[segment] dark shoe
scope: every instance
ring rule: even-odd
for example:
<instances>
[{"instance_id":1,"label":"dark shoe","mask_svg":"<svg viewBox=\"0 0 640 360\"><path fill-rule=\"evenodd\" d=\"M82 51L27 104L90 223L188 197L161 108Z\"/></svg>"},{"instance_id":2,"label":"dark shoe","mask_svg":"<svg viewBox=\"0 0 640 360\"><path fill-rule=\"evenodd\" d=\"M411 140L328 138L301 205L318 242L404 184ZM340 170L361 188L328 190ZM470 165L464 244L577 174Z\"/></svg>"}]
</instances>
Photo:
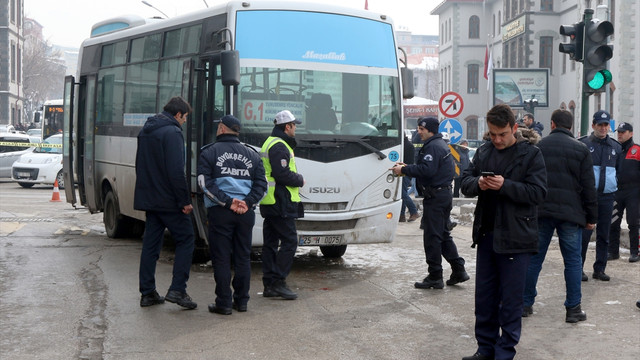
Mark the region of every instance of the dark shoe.
<instances>
[{"instance_id":1,"label":"dark shoe","mask_svg":"<svg viewBox=\"0 0 640 360\"><path fill-rule=\"evenodd\" d=\"M445 282L449 286L464 282L470 279L470 278L466 271L462 270L464 271L457 272L453 272L450 277L451 278Z\"/></svg>"},{"instance_id":2,"label":"dark shoe","mask_svg":"<svg viewBox=\"0 0 640 360\"><path fill-rule=\"evenodd\" d=\"M619 254L616 254L608 253L607 260L610 261L619 259Z\"/></svg>"},{"instance_id":3,"label":"dark shoe","mask_svg":"<svg viewBox=\"0 0 640 360\"><path fill-rule=\"evenodd\" d=\"M208 307L209 312L224 315L230 315L232 314L232 310L231 308L227 308L219 307L212 303L213 304L209 304Z\"/></svg>"},{"instance_id":4,"label":"dark shoe","mask_svg":"<svg viewBox=\"0 0 640 360\"><path fill-rule=\"evenodd\" d=\"M610 280L610 276L609 276L603 272L594 272L592 276L595 280L596 279L603 281L608 281Z\"/></svg>"},{"instance_id":5,"label":"dark shoe","mask_svg":"<svg viewBox=\"0 0 640 360\"><path fill-rule=\"evenodd\" d=\"M448 231L452 231L458 224L456 221L451 218L449 218L446 222L446 226Z\"/></svg>"},{"instance_id":6,"label":"dark shoe","mask_svg":"<svg viewBox=\"0 0 640 360\"><path fill-rule=\"evenodd\" d=\"M581 310L581 305L579 304L572 308L566 308L566 322L569 323L576 323L580 321L584 321L588 318L585 312Z\"/></svg>"},{"instance_id":7,"label":"dark shoe","mask_svg":"<svg viewBox=\"0 0 640 360\"><path fill-rule=\"evenodd\" d=\"M283 280L282 280L275 282L272 286L272 290L279 296L287 300L293 300L297 299L297 294L288 288L287 283Z\"/></svg>"},{"instance_id":8,"label":"dark shoe","mask_svg":"<svg viewBox=\"0 0 640 360\"><path fill-rule=\"evenodd\" d=\"M407 220L405 216L405 214L401 214L399 218L399 222L406 222Z\"/></svg>"},{"instance_id":9,"label":"dark shoe","mask_svg":"<svg viewBox=\"0 0 640 360\"><path fill-rule=\"evenodd\" d=\"M580 279L584 282L587 282L588 281L588 277L583 271L582 273L582 279Z\"/></svg>"},{"instance_id":10,"label":"dark shoe","mask_svg":"<svg viewBox=\"0 0 640 360\"><path fill-rule=\"evenodd\" d=\"M193 309L197 308L197 303L193 302L189 295L186 292L182 293L178 291L173 290L169 290L164 299L169 302L178 304L178 305L187 309Z\"/></svg>"},{"instance_id":11,"label":"dark shoe","mask_svg":"<svg viewBox=\"0 0 640 360\"><path fill-rule=\"evenodd\" d=\"M413 214L412 213L407 221L409 222L412 222L418 219L419 218L419 214L417 213Z\"/></svg>"},{"instance_id":12,"label":"dark shoe","mask_svg":"<svg viewBox=\"0 0 640 360\"><path fill-rule=\"evenodd\" d=\"M533 315L533 310L532 306L526 306L526 304L523 308L522 317L528 317L532 315Z\"/></svg>"},{"instance_id":13,"label":"dark shoe","mask_svg":"<svg viewBox=\"0 0 640 360\"><path fill-rule=\"evenodd\" d=\"M436 279L430 279L428 276L424 278L422 282L416 282L414 283L414 287L420 289L431 289L429 288L438 289L443 289L444 287L443 279L442 278Z\"/></svg>"},{"instance_id":14,"label":"dark shoe","mask_svg":"<svg viewBox=\"0 0 640 360\"><path fill-rule=\"evenodd\" d=\"M630 255L629 260L627 260L631 263L637 262L640 261L640 256L638 254L632 255L634 254Z\"/></svg>"},{"instance_id":15,"label":"dark shoe","mask_svg":"<svg viewBox=\"0 0 640 360\"><path fill-rule=\"evenodd\" d=\"M161 296L155 290L151 293L146 295L142 295L141 297L140 304L141 307L146 307L158 304L163 304L166 300Z\"/></svg>"},{"instance_id":16,"label":"dark shoe","mask_svg":"<svg viewBox=\"0 0 640 360\"><path fill-rule=\"evenodd\" d=\"M263 297L277 297L279 296L277 292L276 293L272 286L265 286L264 289L263 293Z\"/></svg>"},{"instance_id":17,"label":"dark shoe","mask_svg":"<svg viewBox=\"0 0 640 360\"><path fill-rule=\"evenodd\" d=\"M246 312L247 310L247 304L242 304L244 305L238 304L234 302L232 306L233 308L234 309L239 312Z\"/></svg>"},{"instance_id":18,"label":"dark shoe","mask_svg":"<svg viewBox=\"0 0 640 360\"><path fill-rule=\"evenodd\" d=\"M640 301L639 299L636 303L636 305L639 309L640 307Z\"/></svg>"},{"instance_id":19,"label":"dark shoe","mask_svg":"<svg viewBox=\"0 0 640 360\"><path fill-rule=\"evenodd\" d=\"M477 351L474 355L463 357L462 360L492 360L495 358L485 355L484 355L478 352Z\"/></svg>"}]
</instances>

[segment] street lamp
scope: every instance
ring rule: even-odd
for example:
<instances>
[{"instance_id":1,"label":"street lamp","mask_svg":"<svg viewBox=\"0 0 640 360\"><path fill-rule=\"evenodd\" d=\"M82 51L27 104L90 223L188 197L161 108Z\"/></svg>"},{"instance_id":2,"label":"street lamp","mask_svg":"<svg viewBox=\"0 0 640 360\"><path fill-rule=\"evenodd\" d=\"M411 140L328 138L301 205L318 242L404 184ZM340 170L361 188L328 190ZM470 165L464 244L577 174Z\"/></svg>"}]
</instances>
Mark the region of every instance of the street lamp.
<instances>
[{"instance_id":1,"label":"street lamp","mask_svg":"<svg viewBox=\"0 0 640 360\"><path fill-rule=\"evenodd\" d=\"M535 100L535 95L532 95L531 99L524 100L524 110L529 113L534 114L534 110L535 108L538 104L538 100L536 98Z\"/></svg>"},{"instance_id":2,"label":"street lamp","mask_svg":"<svg viewBox=\"0 0 640 360\"><path fill-rule=\"evenodd\" d=\"M142 3L156 10L166 17L168 20L169 16L167 15L159 9L154 6L148 2L143 0Z\"/></svg>"}]
</instances>

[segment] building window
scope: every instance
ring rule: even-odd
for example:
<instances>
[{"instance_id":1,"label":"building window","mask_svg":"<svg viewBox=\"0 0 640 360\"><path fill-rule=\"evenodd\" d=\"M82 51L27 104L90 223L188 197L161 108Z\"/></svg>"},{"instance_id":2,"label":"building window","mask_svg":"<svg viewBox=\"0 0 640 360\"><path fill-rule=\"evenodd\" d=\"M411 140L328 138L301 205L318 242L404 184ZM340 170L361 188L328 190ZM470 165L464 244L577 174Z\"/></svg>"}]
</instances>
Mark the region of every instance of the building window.
<instances>
[{"instance_id":1,"label":"building window","mask_svg":"<svg viewBox=\"0 0 640 360\"><path fill-rule=\"evenodd\" d=\"M470 139L479 139L478 136L478 120L476 116L475 118L469 119L467 122L467 138Z\"/></svg>"},{"instance_id":2,"label":"building window","mask_svg":"<svg viewBox=\"0 0 640 360\"><path fill-rule=\"evenodd\" d=\"M542 68L548 68L552 71L553 53L553 37L540 37L540 45L539 54L540 52L539 67Z\"/></svg>"},{"instance_id":3,"label":"building window","mask_svg":"<svg viewBox=\"0 0 640 360\"><path fill-rule=\"evenodd\" d=\"M518 0L512 0L511 9L511 14L510 18L512 19L516 17L519 12L518 9Z\"/></svg>"},{"instance_id":4,"label":"building window","mask_svg":"<svg viewBox=\"0 0 640 360\"><path fill-rule=\"evenodd\" d=\"M469 95L470 94L476 94L478 93L479 73L479 65L477 64L472 64L468 66L468 73L467 80L468 86L467 86Z\"/></svg>"},{"instance_id":5,"label":"building window","mask_svg":"<svg viewBox=\"0 0 640 360\"><path fill-rule=\"evenodd\" d=\"M11 80L12 82L16 82L16 47L15 42L12 41L11 44Z\"/></svg>"},{"instance_id":6,"label":"building window","mask_svg":"<svg viewBox=\"0 0 640 360\"><path fill-rule=\"evenodd\" d=\"M541 0L540 5L540 11L553 11L553 0Z\"/></svg>"},{"instance_id":7,"label":"building window","mask_svg":"<svg viewBox=\"0 0 640 360\"><path fill-rule=\"evenodd\" d=\"M445 32L445 28L444 24L441 24L441 32L440 43L443 44L444 44L445 39L446 35Z\"/></svg>"},{"instance_id":8,"label":"building window","mask_svg":"<svg viewBox=\"0 0 640 360\"><path fill-rule=\"evenodd\" d=\"M562 74L565 74L566 73L566 69L567 61L568 56L562 56Z\"/></svg>"},{"instance_id":9,"label":"building window","mask_svg":"<svg viewBox=\"0 0 640 360\"><path fill-rule=\"evenodd\" d=\"M11 23L15 23L16 21L16 0L11 0L10 6L10 10Z\"/></svg>"},{"instance_id":10,"label":"building window","mask_svg":"<svg viewBox=\"0 0 640 360\"><path fill-rule=\"evenodd\" d=\"M502 21L501 12L500 10L498 13L498 25L497 23L498 29L498 34L501 34L501 25Z\"/></svg>"},{"instance_id":11,"label":"building window","mask_svg":"<svg viewBox=\"0 0 640 360\"><path fill-rule=\"evenodd\" d=\"M492 32L492 36L496 37L495 36L496 32L495 28L496 30L496 16L497 15L493 14L493 19Z\"/></svg>"},{"instance_id":12,"label":"building window","mask_svg":"<svg viewBox=\"0 0 640 360\"><path fill-rule=\"evenodd\" d=\"M478 16L474 15L469 18L469 38L472 39L477 39L479 38L480 28L480 21Z\"/></svg>"},{"instance_id":13,"label":"building window","mask_svg":"<svg viewBox=\"0 0 640 360\"><path fill-rule=\"evenodd\" d=\"M609 88L609 95L610 93L609 102L609 110L610 114L614 114L615 109L614 106L614 100L615 86L612 86L610 83Z\"/></svg>"},{"instance_id":14,"label":"building window","mask_svg":"<svg viewBox=\"0 0 640 360\"><path fill-rule=\"evenodd\" d=\"M526 63L526 59L527 59L525 52L526 50L524 44L524 36L523 38L522 36L518 38L518 67L520 68L524 68L528 67Z\"/></svg>"}]
</instances>

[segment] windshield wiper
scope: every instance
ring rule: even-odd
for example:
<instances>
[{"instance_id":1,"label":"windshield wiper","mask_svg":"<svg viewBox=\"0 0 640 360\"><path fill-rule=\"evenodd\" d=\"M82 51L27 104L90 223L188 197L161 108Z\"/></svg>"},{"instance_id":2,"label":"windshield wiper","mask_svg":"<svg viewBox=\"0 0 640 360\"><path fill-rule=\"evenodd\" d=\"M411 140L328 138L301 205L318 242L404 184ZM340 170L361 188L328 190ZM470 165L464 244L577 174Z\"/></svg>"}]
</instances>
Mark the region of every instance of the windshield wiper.
<instances>
[{"instance_id":1,"label":"windshield wiper","mask_svg":"<svg viewBox=\"0 0 640 360\"><path fill-rule=\"evenodd\" d=\"M297 147L308 148L319 148L323 147L322 143L334 143L337 145L340 143L356 143L360 145L378 156L379 160L383 160L388 157L378 149L373 146L369 144L361 138L338 138L317 140L303 139L297 139L296 137L298 143Z\"/></svg>"}]
</instances>

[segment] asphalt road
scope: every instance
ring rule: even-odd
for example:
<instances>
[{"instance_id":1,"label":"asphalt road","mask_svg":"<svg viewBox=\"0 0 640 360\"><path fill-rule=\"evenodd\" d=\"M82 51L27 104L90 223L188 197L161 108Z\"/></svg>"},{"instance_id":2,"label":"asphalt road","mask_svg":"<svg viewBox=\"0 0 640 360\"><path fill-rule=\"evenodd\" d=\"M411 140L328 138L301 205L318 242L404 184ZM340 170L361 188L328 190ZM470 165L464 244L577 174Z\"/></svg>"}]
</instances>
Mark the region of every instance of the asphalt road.
<instances>
[{"instance_id":1,"label":"asphalt road","mask_svg":"<svg viewBox=\"0 0 640 360\"><path fill-rule=\"evenodd\" d=\"M0 181L0 358L7 359L348 359L459 359L475 352L473 298L475 274L475 252L470 246L471 227L467 224L458 225L452 232L473 280L442 290L417 290L412 284L426 275L421 234L417 223L400 223L395 241L389 244L350 246L341 260L327 260L314 248L300 248L288 283L299 295L298 300L288 301L262 297L260 262L253 263L251 298L248 312L224 316L208 313L206 304L214 300L214 283L210 267L194 265L187 291L199 305L196 310L186 311L171 303L140 309L137 276L141 241L137 239L109 239L104 232L101 215L73 209L65 202L51 202L51 187L22 188L13 183ZM517 348L519 359L634 359L638 358L640 339L640 311L634 304L640 297L640 263L628 263L628 250L621 250L621 259L608 263L607 272L612 278L611 282L589 281L583 284L583 307L589 320L575 324L564 323L564 286L562 260L555 240L542 270L533 317L525 318L521 341ZM172 252L168 245L161 256L157 271L157 285L162 295L170 283ZM592 243L587 260L588 275L595 256Z\"/></svg>"}]
</instances>

